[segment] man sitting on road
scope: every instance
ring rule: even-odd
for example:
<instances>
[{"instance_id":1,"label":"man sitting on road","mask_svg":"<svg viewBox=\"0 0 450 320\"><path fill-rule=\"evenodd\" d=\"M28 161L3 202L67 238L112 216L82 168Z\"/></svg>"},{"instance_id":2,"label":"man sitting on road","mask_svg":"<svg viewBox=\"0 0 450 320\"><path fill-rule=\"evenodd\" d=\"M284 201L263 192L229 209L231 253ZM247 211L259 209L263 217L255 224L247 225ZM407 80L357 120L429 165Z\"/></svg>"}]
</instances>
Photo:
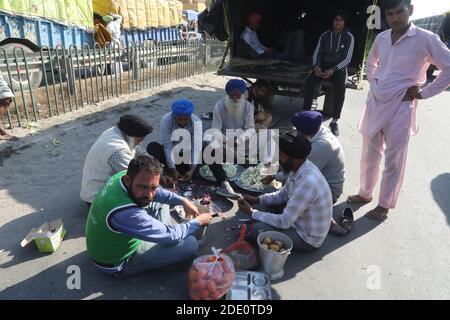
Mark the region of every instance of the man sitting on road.
<instances>
[{"instance_id":1,"label":"man sitting on road","mask_svg":"<svg viewBox=\"0 0 450 320\"><path fill-rule=\"evenodd\" d=\"M162 117L160 127L160 136L162 145L156 142L151 142L147 148L147 152L160 161L163 165L167 167L170 175L176 183L180 177L186 181L191 180L195 172L197 165L202 162L201 155L203 148L203 139L202 122L199 117L193 114L194 109L194 105L190 100L184 99L178 99L171 104L172 112L168 113ZM184 129L188 131L191 141L190 148L191 158L189 162L176 164L174 151L174 147L181 141L173 141L172 137L176 129ZM222 186L217 192L226 197L231 197L235 196L233 192L227 190L233 191L227 180L227 176L221 164L214 163L209 166L216 180Z\"/></svg>"},{"instance_id":2,"label":"man sitting on road","mask_svg":"<svg viewBox=\"0 0 450 320\"><path fill-rule=\"evenodd\" d=\"M196 238L192 235L202 227L211 223L212 217L210 213L199 214L198 209L187 199L163 189L159 185L162 166L157 160L150 156L141 156L130 161L127 171L122 171L111 177L101 191L97 195L90 209L86 227L86 244L88 253L94 264L100 271L117 276L127 276L136 274L149 270L165 267L172 270L187 269L197 254L198 244ZM161 204L183 205L186 215L195 218L188 222L170 226L170 214L167 206L163 207Z\"/></svg>"},{"instance_id":3,"label":"man sitting on road","mask_svg":"<svg viewBox=\"0 0 450 320\"><path fill-rule=\"evenodd\" d=\"M4 79L2 75L0 75L0 140L18 140L18 138L7 133L4 127L2 122L4 115L6 115L9 107L13 100L14 96L14 95L8 85Z\"/></svg>"},{"instance_id":4,"label":"man sitting on road","mask_svg":"<svg viewBox=\"0 0 450 320\"><path fill-rule=\"evenodd\" d=\"M293 131L280 132L279 143L279 159L284 171L290 172L286 184L277 192L256 197L245 194L238 202L240 210L259 222L253 225L250 237L253 243L261 231L276 230L289 236L293 241L295 250L310 251L322 246L330 228L332 216L332 198L329 186L319 169L311 162L307 158L311 151L311 143L301 135ZM282 213L278 214L252 209L253 204L260 204L264 206L272 206L286 205Z\"/></svg>"},{"instance_id":5,"label":"man sitting on road","mask_svg":"<svg viewBox=\"0 0 450 320\"><path fill-rule=\"evenodd\" d=\"M85 160L81 185L80 198L90 206L97 194L111 176L127 168L136 151L140 154L144 154L146 151L138 147L143 140L145 136L151 133L153 129L151 125L143 119L134 115L123 115L120 119L116 126L110 128L104 131L90 149Z\"/></svg>"},{"instance_id":6,"label":"man sitting on road","mask_svg":"<svg viewBox=\"0 0 450 320\"><path fill-rule=\"evenodd\" d=\"M263 102L269 92L269 84L265 81L261 80L257 80L253 85L247 88L246 96L247 100L254 106L255 112L254 116L255 122L255 129L267 129L270 127L273 118L272 115L264 110Z\"/></svg>"},{"instance_id":7,"label":"man sitting on road","mask_svg":"<svg viewBox=\"0 0 450 320\"><path fill-rule=\"evenodd\" d=\"M252 104L245 99L244 94L247 90L245 82L243 80L233 79L227 82L225 90L227 94L224 99L220 100L214 107L212 124L211 128L219 130L225 136L228 130L246 130L255 128L254 113L254 108ZM237 195L227 181L226 186L228 192L234 196L232 198L238 199L240 195Z\"/></svg>"}]
</instances>

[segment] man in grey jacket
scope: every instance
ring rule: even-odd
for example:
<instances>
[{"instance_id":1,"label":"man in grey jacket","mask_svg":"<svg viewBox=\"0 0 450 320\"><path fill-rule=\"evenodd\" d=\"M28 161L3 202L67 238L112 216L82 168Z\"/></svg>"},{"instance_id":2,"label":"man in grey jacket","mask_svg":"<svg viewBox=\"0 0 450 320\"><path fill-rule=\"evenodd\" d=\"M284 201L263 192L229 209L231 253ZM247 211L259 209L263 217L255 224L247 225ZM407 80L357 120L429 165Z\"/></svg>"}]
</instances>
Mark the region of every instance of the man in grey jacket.
<instances>
[{"instance_id":1,"label":"man in grey jacket","mask_svg":"<svg viewBox=\"0 0 450 320\"><path fill-rule=\"evenodd\" d=\"M333 111L333 119L330 125L330 129L335 136L339 136L339 130L337 122L340 117L345 98L347 75L347 68L352 59L354 44L354 36L344 28L348 20L348 13L343 10L338 10L334 16L332 29L323 33L320 38L313 56L313 67L310 76L305 80L304 87L304 101L303 110L311 110L315 86L324 80L329 80L333 83L335 93Z\"/></svg>"}]
</instances>

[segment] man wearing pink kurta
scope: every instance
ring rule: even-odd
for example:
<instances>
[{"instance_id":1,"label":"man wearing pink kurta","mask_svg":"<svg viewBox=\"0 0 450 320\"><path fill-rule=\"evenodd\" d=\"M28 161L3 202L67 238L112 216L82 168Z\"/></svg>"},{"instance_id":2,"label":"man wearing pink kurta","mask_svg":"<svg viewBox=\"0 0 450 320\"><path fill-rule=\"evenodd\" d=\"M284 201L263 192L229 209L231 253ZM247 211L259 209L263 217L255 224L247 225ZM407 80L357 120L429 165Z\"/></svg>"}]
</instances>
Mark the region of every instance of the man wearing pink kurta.
<instances>
[{"instance_id":1,"label":"man wearing pink kurta","mask_svg":"<svg viewBox=\"0 0 450 320\"><path fill-rule=\"evenodd\" d=\"M385 164L380 187L380 194L378 206L366 214L367 217L378 220L385 219L390 209L395 208L402 183L405 170L409 137L417 133L416 114L417 102L421 99L427 99L444 91L450 84L450 50L442 43L437 35L417 27L408 20L414 9L410 0L384 0L384 8L387 22L393 28L378 35L369 54L367 64L368 81L371 87L359 125L359 129L363 136L363 144L361 160L360 187L358 194L350 196L346 200L350 203L362 203L372 201L373 192L377 182L382 155L385 154ZM426 82L426 72L431 64L435 65L442 71L431 84L421 88Z\"/></svg>"}]
</instances>

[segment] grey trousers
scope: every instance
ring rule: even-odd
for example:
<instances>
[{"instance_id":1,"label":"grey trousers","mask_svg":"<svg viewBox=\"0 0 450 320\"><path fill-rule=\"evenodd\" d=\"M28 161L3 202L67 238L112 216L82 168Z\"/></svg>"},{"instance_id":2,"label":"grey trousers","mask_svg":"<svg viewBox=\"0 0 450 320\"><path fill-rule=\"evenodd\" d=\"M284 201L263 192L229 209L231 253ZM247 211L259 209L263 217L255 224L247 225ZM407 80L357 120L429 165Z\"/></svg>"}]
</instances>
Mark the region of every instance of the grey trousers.
<instances>
[{"instance_id":1,"label":"grey trousers","mask_svg":"<svg viewBox=\"0 0 450 320\"><path fill-rule=\"evenodd\" d=\"M133 275L147 271L162 268L166 271L180 271L187 270L190 266L193 260L197 255L198 245L196 237L192 235L175 244L160 244L142 241L138 249L124 265L118 277L123 277ZM148 214L166 224L170 224L170 214L169 205L153 202L147 207Z\"/></svg>"}]
</instances>

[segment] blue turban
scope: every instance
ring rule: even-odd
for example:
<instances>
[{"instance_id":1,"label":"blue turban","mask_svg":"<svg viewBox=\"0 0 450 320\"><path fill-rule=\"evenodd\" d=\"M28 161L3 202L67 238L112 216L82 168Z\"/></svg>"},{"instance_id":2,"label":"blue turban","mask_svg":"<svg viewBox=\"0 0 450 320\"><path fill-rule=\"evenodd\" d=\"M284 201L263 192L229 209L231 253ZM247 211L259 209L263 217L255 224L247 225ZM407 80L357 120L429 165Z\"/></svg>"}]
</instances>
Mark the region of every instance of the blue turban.
<instances>
[{"instance_id":1,"label":"blue turban","mask_svg":"<svg viewBox=\"0 0 450 320\"><path fill-rule=\"evenodd\" d=\"M181 99L174 101L171 106L173 115L178 116L188 116L192 114L194 109L194 105L193 104L190 100L186 99Z\"/></svg>"},{"instance_id":2,"label":"blue turban","mask_svg":"<svg viewBox=\"0 0 450 320\"><path fill-rule=\"evenodd\" d=\"M297 131L305 135L315 135L319 130L323 120L321 113L314 111L303 111L294 114L292 118L292 124L296 127Z\"/></svg>"},{"instance_id":3,"label":"blue turban","mask_svg":"<svg viewBox=\"0 0 450 320\"><path fill-rule=\"evenodd\" d=\"M228 95L229 94L235 89L238 89L242 95L247 89L246 85L244 81L239 79L232 79L227 82L225 89Z\"/></svg>"}]
</instances>

